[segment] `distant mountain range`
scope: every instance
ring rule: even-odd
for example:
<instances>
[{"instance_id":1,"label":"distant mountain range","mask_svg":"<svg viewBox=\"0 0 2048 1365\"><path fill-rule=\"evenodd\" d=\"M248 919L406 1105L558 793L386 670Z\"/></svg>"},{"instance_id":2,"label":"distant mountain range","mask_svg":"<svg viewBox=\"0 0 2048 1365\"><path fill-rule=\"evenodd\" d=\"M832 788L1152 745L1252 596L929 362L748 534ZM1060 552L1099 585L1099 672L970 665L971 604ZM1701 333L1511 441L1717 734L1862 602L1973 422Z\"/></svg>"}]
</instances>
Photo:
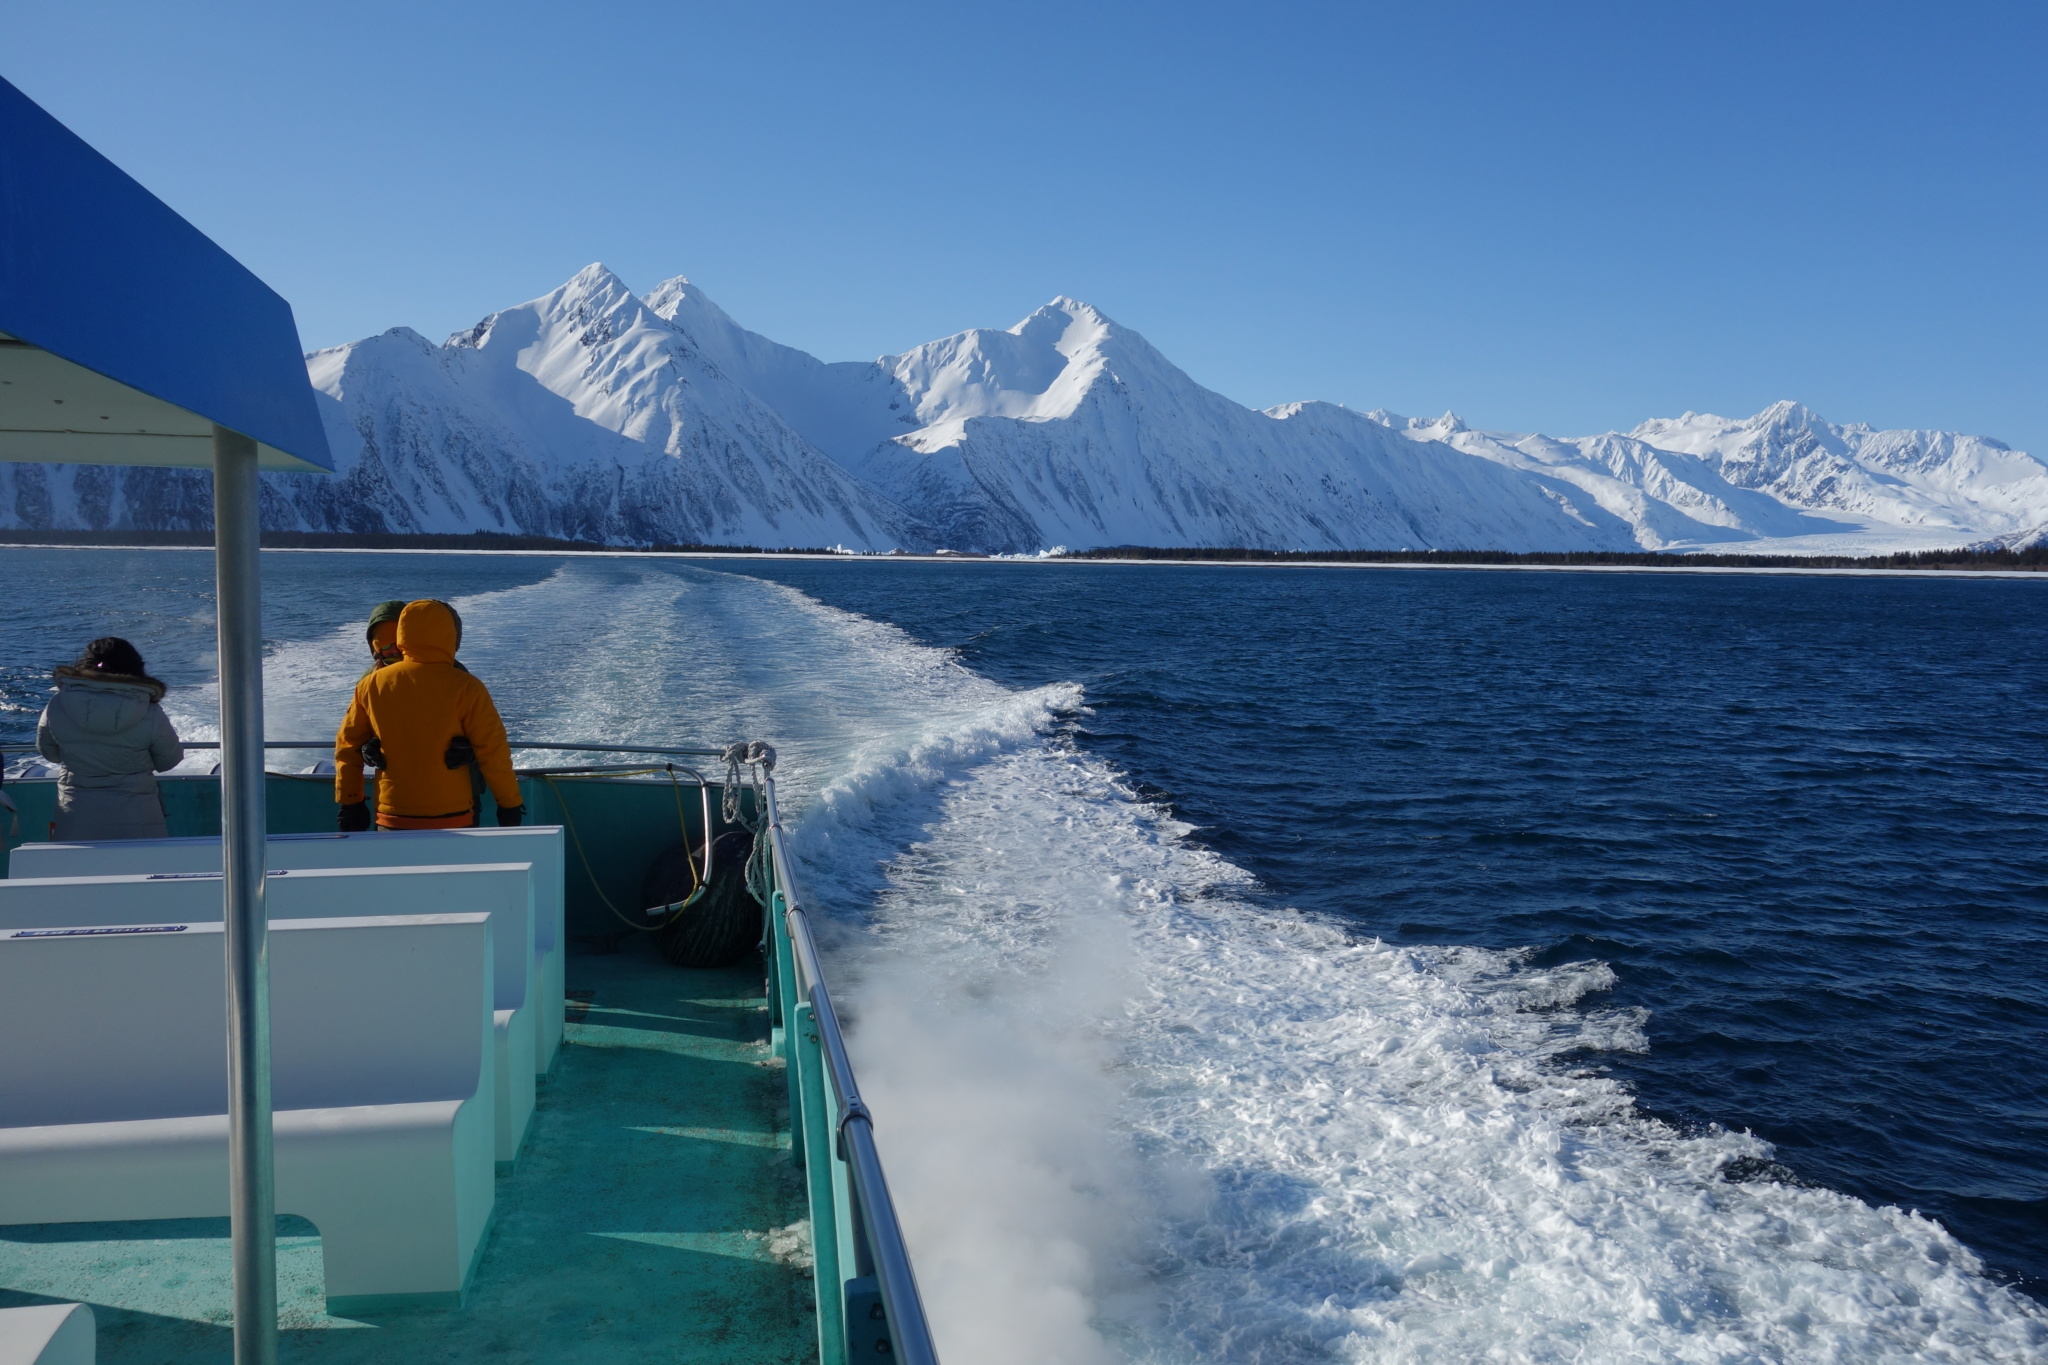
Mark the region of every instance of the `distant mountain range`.
<instances>
[{"instance_id":1,"label":"distant mountain range","mask_svg":"<svg viewBox=\"0 0 2048 1365\"><path fill-rule=\"evenodd\" d=\"M1310 401L1255 412L1198 385L1143 339L1082 302L1059 297L1006 331L975 329L871 362L827 363L746 330L680 276L641 297L598 264L543 297L492 315L438 346L405 327L307 356L338 464L337 477L265 475L264 519L270 529L394 533L503 532L630 544L686 543L1029 552L1123 544L1291 549L1718 550L1851 554L1969 544L2027 545L2048 537L2048 465L1983 436L1834 425L1792 402L1739 421L1693 413L1583 439L1473 430L1452 414L1428 421ZM204 529L210 500L202 472L0 464L0 526L12 529Z\"/></svg>"}]
</instances>

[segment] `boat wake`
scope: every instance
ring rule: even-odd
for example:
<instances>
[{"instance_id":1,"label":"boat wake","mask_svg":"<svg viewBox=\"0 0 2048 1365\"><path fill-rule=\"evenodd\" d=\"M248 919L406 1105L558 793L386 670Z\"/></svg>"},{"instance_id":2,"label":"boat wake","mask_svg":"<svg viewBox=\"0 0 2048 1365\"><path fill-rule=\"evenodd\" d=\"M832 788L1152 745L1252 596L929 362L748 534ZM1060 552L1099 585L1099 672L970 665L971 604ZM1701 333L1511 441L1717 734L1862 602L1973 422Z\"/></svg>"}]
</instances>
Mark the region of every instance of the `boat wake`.
<instances>
[{"instance_id":1,"label":"boat wake","mask_svg":"<svg viewBox=\"0 0 2048 1365\"><path fill-rule=\"evenodd\" d=\"M523 586L461 598L470 667L491 683L515 733L665 742L760 736L775 741L811 901L828 919L826 948L942 1352L976 1362L1421 1360L2036 1361L2048 1347L2048 1313L1985 1276L1976 1257L1931 1220L1772 1179L1768 1145L1741 1133L1682 1133L1642 1115L1597 1065L1602 1052L1645 1047L1642 1017L1600 1004L1613 973L1598 961L1543 968L1514 950L1395 947L1252 903L1248 878L1071 740L1065 721L1086 704L1079 686L1007 690L895 630L762 580L653 561L584 560ZM359 667L360 635L346 630L284 647L272 657L272 735L336 716Z\"/></svg>"}]
</instances>

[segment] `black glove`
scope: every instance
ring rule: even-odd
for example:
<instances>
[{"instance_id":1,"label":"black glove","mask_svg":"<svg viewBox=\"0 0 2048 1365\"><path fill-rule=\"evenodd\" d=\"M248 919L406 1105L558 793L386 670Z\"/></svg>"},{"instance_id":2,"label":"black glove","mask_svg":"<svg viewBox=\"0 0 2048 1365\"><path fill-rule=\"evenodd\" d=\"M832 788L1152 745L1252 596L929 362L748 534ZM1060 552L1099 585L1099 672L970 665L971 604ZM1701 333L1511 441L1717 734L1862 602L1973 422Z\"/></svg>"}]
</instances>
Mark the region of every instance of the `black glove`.
<instances>
[{"instance_id":1,"label":"black glove","mask_svg":"<svg viewBox=\"0 0 2048 1365\"><path fill-rule=\"evenodd\" d=\"M445 766L452 770L471 765L477 761L472 743L466 735L459 735L452 739L444 755Z\"/></svg>"},{"instance_id":2,"label":"black glove","mask_svg":"<svg viewBox=\"0 0 2048 1365\"><path fill-rule=\"evenodd\" d=\"M369 831L373 820L366 800L353 803L339 806L337 816L337 827L339 831L346 833Z\"/></svg>"},{"instance_id":3,"label":"black glove","mask_svg":"<svg viewBox=\"0 0 2048 1365\"><path fill-rule=\"evenodd\" d=\"M497 824L502 827L514 827L522 824L525 813L523 804L514 806L497 806Z\"/></svg>"}]
</instances>

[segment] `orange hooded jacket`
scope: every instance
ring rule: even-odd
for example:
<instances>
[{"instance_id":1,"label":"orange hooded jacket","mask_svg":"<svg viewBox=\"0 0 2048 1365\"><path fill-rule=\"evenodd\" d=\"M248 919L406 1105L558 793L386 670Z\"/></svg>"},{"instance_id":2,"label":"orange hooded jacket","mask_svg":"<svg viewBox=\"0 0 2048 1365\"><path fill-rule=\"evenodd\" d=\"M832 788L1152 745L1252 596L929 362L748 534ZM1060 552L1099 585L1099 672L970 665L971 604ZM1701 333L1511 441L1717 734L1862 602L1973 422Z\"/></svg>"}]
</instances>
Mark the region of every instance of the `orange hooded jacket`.
<instances>
[{"instance_id":1,"label":"orange hooded jacket","mask_svg":"<svg viewBox=\"0 0 2048 1365\"><path fill-rule=\"evenodd\" d=\"M425 600L408 603L399 619L397 638L403 661L376 669L361 679L336 738L336 801L344 806L365 800L362 746L374 733L381 742L387 766L379 783L377 822L391 828L438 828L470 825L473 796L467 766L450 770L443 759L452 739L467 735L493 799L501 806L520 806L522 799L512 767L505 729L485 685L453 663L459 636L453 612L442 602Z\"/></svg>"}]
</instances>

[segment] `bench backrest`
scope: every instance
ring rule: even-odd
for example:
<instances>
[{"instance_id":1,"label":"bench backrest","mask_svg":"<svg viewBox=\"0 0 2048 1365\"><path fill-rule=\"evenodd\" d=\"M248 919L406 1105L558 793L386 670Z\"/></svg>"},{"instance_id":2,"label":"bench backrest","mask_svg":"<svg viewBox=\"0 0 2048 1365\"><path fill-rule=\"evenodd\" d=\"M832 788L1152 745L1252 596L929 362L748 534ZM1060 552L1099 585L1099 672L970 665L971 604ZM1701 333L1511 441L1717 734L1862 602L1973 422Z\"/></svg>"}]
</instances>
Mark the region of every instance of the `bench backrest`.
<instances>
[{"instance_id":1,"label":"bench backrest","mask_svg":"<svg viewBox=\"0 0 2048 1365\"><path fill-rule=\"evenodd\" d=\"M506 863L427 867L292 870L271 872L266 881L266 910L272 923L294 920L484 912L492 918L496 952L494 998L496 1009L518 1009L525 1000L533 964L532 872L530 863ZM17 878L0 879L0 930L177 923L219 922L223 914L222 878L216 873L159 873L85 877Z\"/></svg>"},{"instance_id":2,"label":"bench backrest","mask_svg":"<svg viewBox=\"0 0 2048 1365\"><path fill-rule=\"evenodd\" d=\"M267 838L267 866L274 869L348 868L518 862L532 862L535 872L536 947L543 952L554 951L563 913L564 844L561 826L520 826L447 830L389 831L348 834L273 834ZM202 837L63 843L25 843L10 852L10 877L83 876L170 872L218 872L221 868L221 839Z\"/></svg>"},{"instance_id":3,"label":"bench backrest","mask_svg":"<svg viewBox=\"0 0 2048 1365\"><path fill-rule=\"evenodd\" d=\"M32 1126L221 1114L227 1110L223 926L217 921L176 928L0 931L0 1096L0 1126ZM269 930L273 1106L280 1110L465 1099L477 1094L488 1056L491 942L488 916L461 914L283 921Z\"/></svg>"}]
</instances>

